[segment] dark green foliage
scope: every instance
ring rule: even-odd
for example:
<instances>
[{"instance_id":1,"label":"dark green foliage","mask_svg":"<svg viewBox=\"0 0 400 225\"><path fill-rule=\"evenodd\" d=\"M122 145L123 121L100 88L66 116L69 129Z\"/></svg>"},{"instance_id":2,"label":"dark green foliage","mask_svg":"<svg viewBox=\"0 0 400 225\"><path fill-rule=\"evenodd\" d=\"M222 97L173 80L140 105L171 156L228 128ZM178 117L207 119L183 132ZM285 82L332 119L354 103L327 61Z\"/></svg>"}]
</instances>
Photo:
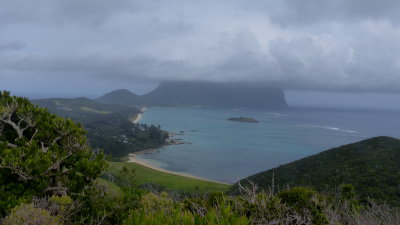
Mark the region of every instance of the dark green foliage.
<instances>
[{"instance_id":1,"label":"dark green foliage","mask_svg":"<svg viewBox=\"0 0 400 225\"><path fill-rule=\"evenodd\" d=\"M277 196L281 198L282 202L294 208L299 209L304 207L308 207L312 202L314 196L317 196L317 193L313 190L306 188L299 187L295 187L295 188L285 190L280 192Z\"/></svg>"},{"instance_id":2,"label":"dark green foliage","mask_svg":"<svg viewBox=\"0 0 400 225\"><path fill-rule=\"evenodd\" d=\"M277 188L282 188L288 186L303 186L310 187L316 190L324 193L335 194L340 192L340 188L342 184L351 184L359 195L361 201L366 201L368 197L378 200L384 201L393 205L400 205L400 140L388 137L376 137L356 143L343 146L322 152L318 154L251 176L247 179L254 182L265 189L270 185L273 178ZM246 179L240 182L247 183Z\"/></svg>"},{"instance_id":3,"label":"dark green foliage","mask_svg":"<svg viewBox=\"0 0 400 225\"><path fill-rule=\"evenodd\" d=\"M88 123L82 122L88 131L88 137L91 145L96 148L104 149L105 153L109 154L113 157L118 157L125 156L133 152L149 149L153 149L161 147L165 142L168 137L168 133L153 125L139 124L135 124L127 119L117 118L114 121L104 118L100 120Z\"/></svg>"},{"instance_id":4,"label":"dark green foliage","mask_svg":"<svg viewBox=\"0 0 400 225\"><path fill-rule=\"evenodd\" d=\"M341 191L341 198L345 199L346 200L354 200L356 197L355 189L353 185L349 184L344 184L343 186L342 184Z\"/></svg>"},{"instance_id":5,"label":"dark green foliage","mask_svg":"<svg viewBox=\"0 0 400 225\"><path fill-rule=\"evenodd\" d=\"M53 113L63 117L72 119L83 124L84 128L89 132L87 134L91 147L103 149L105 153L115 157L125 156L133 152L148 149L157 148L163 145L168 137L168 133L161 130L159 126L132 123L131 117L140 113L139 109L131 106L115 105L109 105L100 103L84 98L79 98L75 99L49 99L35 100L34 103L47 108Z\"/></svg>"},{"instance_id":6,"label":"dark green foliage","mask_svg":"<svg viewBox=\"0 0 400 225\"><path fill-rule=\"evenodd\" d=\"M128 217L130 211L139 207L139 200L142 192L138 189L134 188L123 188L123 192L122 195L117 195L100 190L96 188L92 187L82 192L80 195L76 196L75 200L79 206L78 212L71 217L67 224L111 224L109 225L120 224Z\"/></svg>"},{"instance_id":7,"label":"dark green foliage","mask_svg":"<svg viewBox=\"0 0 400 225\"><path fill-rule=\"evenodd\" d=\"M49 113L46 109L40 108L32 104L25 98L10 96L9 92L0 92L0 217L3 216L19 203L30 200L33 196L54 195L62 195L79 192L99 176L106 166L106 162L103 153L93 153L87 143L84 129L69 119L64 119Z\"/></svg>"},{"instance_id":8,"label":"dark green foliage","mask_svg":"<svg viewBox=\"0 0 400 225\"><path fill-rule=\"evenodd\" d=\"M78 210L68 222L70 224L121 224L129 215L130 211L138 208L143 191L137 187L134 181L135 171L133 170L129 170L124 167L122 171L115 178L115 183L117 184L120 191L116 192L108 190L102 186L93 186L85 190L81 193L75 196L75 201L79 206Z\"/></svg>"},{"instance_id":9,"label":"dark green foliage","mask_svg":"<svg viewBox=\"0 0 400 225\"><path fill-rule=\"evenodd\" d=\"M312 224L329 224L327 218L324 214L323 209L324 211L324 203L322 197L316 191L306 188L296 187L291 189L285 190L278 193L277 197L281 199L281 202L285 204L290 207L290 210L294 210L297 214L303 215L309 213L311 216L311 220Z\"/></svg>"}]
</instances>

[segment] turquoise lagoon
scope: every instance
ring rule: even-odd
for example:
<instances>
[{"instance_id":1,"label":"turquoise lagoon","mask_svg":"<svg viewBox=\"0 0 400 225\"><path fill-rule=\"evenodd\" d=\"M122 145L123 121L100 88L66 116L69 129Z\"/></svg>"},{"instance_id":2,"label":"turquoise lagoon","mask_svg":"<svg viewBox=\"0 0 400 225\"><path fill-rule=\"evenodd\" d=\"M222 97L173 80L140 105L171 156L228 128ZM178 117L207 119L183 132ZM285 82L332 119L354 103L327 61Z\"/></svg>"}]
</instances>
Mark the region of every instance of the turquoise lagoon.
<instances>
[{"instance_id":1,"label":"turquoise lagoon","mask_svg":"<svg viewBox=\"0 0 400 225\"><path fill-rule=\"evenodd\" d=\"M138 158L158 167L173 171L187 173L213 180L231 183L250 175L320 152L324 150L375 136L387 136L400 137L400 112L335 110L305 109L300 109L284 111L257 111L233 109L189 108L148 108L142 118L141 123L160 125L163 129L176 134L173 139L178 139L191 144L173 145L167 146L150 153L138 155ZM260 123L247 123L227 121L227 118L240 116L256 118Z\"/></svg>"}]
</instances>

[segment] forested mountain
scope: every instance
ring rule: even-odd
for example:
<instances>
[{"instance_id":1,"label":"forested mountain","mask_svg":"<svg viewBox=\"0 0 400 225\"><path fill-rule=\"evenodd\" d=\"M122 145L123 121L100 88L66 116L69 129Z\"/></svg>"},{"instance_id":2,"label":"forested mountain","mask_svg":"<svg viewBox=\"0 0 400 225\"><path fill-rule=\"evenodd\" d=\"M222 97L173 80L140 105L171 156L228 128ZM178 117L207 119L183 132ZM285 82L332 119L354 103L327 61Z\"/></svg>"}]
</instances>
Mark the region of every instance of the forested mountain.
<instances>
[{"instance_id":1,"label":"forested mountain","mask_svg":"<svg viewBox=\"0 0 400 225\"><path fill-rule=\"evenodd\" d=\"M95 100L102 103L110 104L129 105L134 105L138 106L141 105L141 96L132 93L125 89L119 89L106 94Z\"/></svg>"},{"instance_id":2,"label":"forested mountain","mask_svg":"<svg viewBox=\"0 0 400 225\"><path fill-rule=\"evenodd\" d=\"M55 99L45 99L35 100L32 102L42 107L48 108L50 112L54 113L65 118L70 118L83 124L84 128L88 131L88 136L90 144L95 148L101 148L108 154L115 156L123 156L129 153L150 148L155 148L160 147L168 136L167 132L161 130L159 126L132 123L131 119L140 113L140 109L131 106L103 104L86 98L64 99L59 98Z\"/></svg>"},{"instance_id":3,"label":"forested mountain","mask_svg":"<svg viewBox=\"0 0 400 225\"><path fill-rule=\"evenodd\" d=\"M273 88L262 84L240 83L223 83L201 82L164 82L160 84L158 88L147 94L140 96L133 94L126 90L118 90L108 93L96 100L104 103L143 106L203 106L225 108L241 108L264 109L279 109L286 108L287 105L283 91L278 88Z\"/></svg>"},{"instance_id":4,"label":"forested mountain","mask_svg":"<svg viewBox=\"0 0 400 225\"><path fill-rule=\"evenodd\" d=\"M400 205L400 140L389 137L376 137L370 139L328 150L315 155L298 160L254 175L240 181L241 183L245 183L249 180L254 182L262 187L267 188L271 185L273 179L277 188L300 186L310 187L319 191L332 194L339 190L341 184L352 184L355 188L361 199L365 199L369 197L376 199L383 200L396 205Z\"/></svg>"}]
</instances>

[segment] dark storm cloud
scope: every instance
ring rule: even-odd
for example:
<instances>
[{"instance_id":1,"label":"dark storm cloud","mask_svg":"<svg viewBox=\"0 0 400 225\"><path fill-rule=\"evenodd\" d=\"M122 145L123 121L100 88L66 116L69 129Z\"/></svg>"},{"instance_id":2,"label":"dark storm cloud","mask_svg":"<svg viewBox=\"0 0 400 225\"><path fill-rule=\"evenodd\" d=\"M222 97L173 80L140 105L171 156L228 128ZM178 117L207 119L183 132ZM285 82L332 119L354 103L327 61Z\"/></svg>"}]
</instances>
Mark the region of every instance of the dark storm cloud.
<instances>
[{"instance_id":1,"label":"dark storm cloud","mask_svg":"<svg viewBox=\"0 0 400 225\"><path fill-rule=\"evenodd\" d=\"M0 77L3 81L0 88L6 88L21 81L59 79L72 76L83 82L129 83L139 79L154 82L164 80L254 81L267 82L289 89L306 90L400 92L400 34L398 9L400 5L399 1L345 0L328 0L324 1L310 0L261 1L227 0L216 1L206 0L201 1L163 0L150 1L128 0L63 0L59 1L45 0L0 0Z\"/></svg>"}]
</instances>

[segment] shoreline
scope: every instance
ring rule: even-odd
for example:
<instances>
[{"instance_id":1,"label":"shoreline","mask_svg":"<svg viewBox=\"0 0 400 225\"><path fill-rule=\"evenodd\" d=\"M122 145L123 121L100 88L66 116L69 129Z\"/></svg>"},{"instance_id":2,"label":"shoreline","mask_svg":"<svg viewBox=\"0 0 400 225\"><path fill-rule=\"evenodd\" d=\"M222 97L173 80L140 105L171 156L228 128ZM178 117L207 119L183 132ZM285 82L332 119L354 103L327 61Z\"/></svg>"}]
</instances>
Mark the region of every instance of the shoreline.
<instances>
[{"instance_id":1,"label":"shoreline","mask_svg":"<svg viewBox=\"0 0 400 225\"><path fill-rule=\"evenodd\" d=\"M143 160L138 159L137 156L140 154L144 154L158 150L159 149L148 149L146 150L141 151L134 153L130 153L128 156L129 160L126 162L135 163L144 166L148 168L152 169L169 174L174 175L180 176L193 179L220 184L228 185L232 185L231 184L223 182L208 179L196 176L191 174L179 172L177 172L165 169L154 166L147 162ZM143 115L147 108L143 107L142 106L139 113L134 116L131 120L132 123L137 123L141 120ZM179 142L178 143L174 143L175 144L184 144ZM173 144L173 143L169 143L169 144ZM174 133L172 136L175 135Z\"/></svg>"},{"instance_id":2,"label":"shoreline","mask_svg":"<svg viewBox=\"0 0 400 225\"><path fill-rule=\"evenodd\" d=\"M132 123L136 123L140 122L140 119L141 121L143 115L146 110L145 106L144 108L143 106L140 110L140 112L135 115L130 119Z\"/></svg>"},{"instance_id":3,"label":"shoreline","mask_svg":"<svg viewBox=\"0 0 400 225\"><path fill-rule=\"evenodd\" d=\"M136 163L149 168L152 169L169 174L174 175L180 176L184 177L198 180L203 181L221 184L228 185L233 185L228 183L212 180L200 177L190 174L181 172L177 172L161 168L154 166L147 162L143 160L138 159L137 156L139 154L135 153L130 153L128 156L129 160L126 162ZM150 151L154 151L154 149L150 150L145 150L142 152Z\"/></svg>"}]
</instances>

